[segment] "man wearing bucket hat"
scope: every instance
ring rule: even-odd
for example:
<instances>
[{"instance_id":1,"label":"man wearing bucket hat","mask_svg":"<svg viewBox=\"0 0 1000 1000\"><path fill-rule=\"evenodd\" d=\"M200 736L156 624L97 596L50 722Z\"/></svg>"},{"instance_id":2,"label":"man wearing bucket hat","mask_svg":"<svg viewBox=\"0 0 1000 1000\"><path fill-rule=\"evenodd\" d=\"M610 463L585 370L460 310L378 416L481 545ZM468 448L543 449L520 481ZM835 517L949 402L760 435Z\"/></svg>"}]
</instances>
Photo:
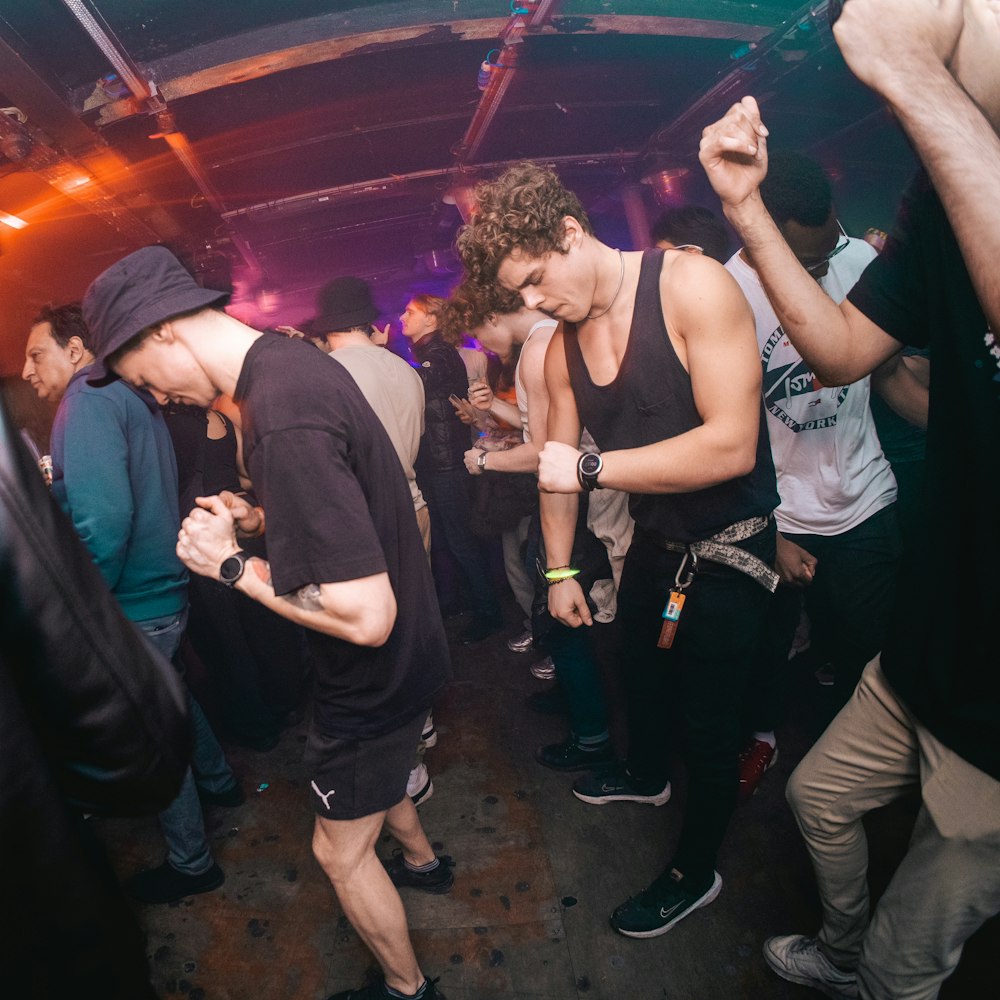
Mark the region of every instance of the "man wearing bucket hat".
<instances>
[{"instance_id":1,"label":"man wearing bucket hat","mask_svg":"<svg viewBox=\"0 0 1000 1000\"><path fill-rule=\"evenodd\" d=\"M167 428L154 399L146 392L121 384L98 388L86 384L92 369L91 336L77 304L44 309L29 333L23 377L43 396L60 399L51 434L54 495L88 549L124 613L169 660L174 656L182 638L187 616L187 575L173 548L178 521L176 463ZM237 805L243 798L222 750L196 701L190 699L197 780L189 767L177 797L159 816L169 855L160 866L134 875L126 884L131 895L146 903L165 903L218 888L225 879L209 848L200 800L222 805Z\"/></svg>"},{"instance_id":2,"label":"man wearing bucket hat","mask_svg":"<svg viewBox=\"0 0 1000 1000\"><path fill-rule=\"evenodd\" d=\"M242 411L246 463L262 506L256 509L231 494L202 498L182 524L176 551L189 569L233 587L307 629L317 673L313 720L306 748L316 819L312 846L347 916L383 968L384 980L361 990L334 994L341 1000L411 997L432 1000L440 995L421 972L410 942L401 900L374 847L384 824L402 845L402 860L411 876L406 884L439 893L450 890L453 879L446 863L435 856L405 790L413 753L432 701L450 676L448 650L406 481L389 438L351 376L341 366L317 360L316 350L296 339L257 332L216 308L220 295L200 288L166 248L147 246L111 266L90 285L82 306L93 330L94 382L121 378L164 399L208 406L222 393L230 395ZM248 556L237 539L263 531L266 511L268 560Z\"/></svg>"}]
</instances>

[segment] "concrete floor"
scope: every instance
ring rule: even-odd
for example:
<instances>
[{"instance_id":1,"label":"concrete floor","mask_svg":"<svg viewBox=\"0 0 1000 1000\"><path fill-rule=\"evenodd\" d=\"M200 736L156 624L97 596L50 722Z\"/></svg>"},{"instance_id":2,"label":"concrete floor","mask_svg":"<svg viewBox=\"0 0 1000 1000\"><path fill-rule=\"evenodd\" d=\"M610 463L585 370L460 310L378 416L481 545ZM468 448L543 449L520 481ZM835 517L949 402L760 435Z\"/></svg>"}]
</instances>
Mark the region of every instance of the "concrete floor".
<instances>
[{"instance_id":1,"label":"concrete floor","mask_svg":"<svg viewBox=\"0 0 1000 1000\"><path fill-rule=\"evenodd\" d=\"M725 883L719 899L660 938L638 941L616 935L606 921L611 909L661 871L677 833L684 797L683 776L679 773L672 802L661 808L630 804L589 807L570 795L572 777L546 770L532 759L536 746L563 738L563 720L534 714L523 705L526 694L545 686L527 673L532 656L511 654L504 644L514 628L470 649L453 644L455 679L434 711L441 739L426 757L436 791L420 812L434 848L455 858L456 887L443 898L404 889L413 941L422 967L450 1000L797 1000L820 995L773 977L759 954L768 935L816 930L818 909L811 868L783 796L784 781L807 747L823 709L823 691L804 670L792 698L791 722L779 732L780 757L755 799L738 810L718 864ZM244 806L207 811L213 849L228 878L221 889L168 907L140 907L155 988L161 995L200 1000L323 1000L330 992L358 985L373 961L348 924L309 849L312 821L301 758L305 738L303 725L286 730L278 747L268 753L226 748L248 794ZM971 940L959 969L940 994L947 1000L981 1000L999 995L991 955L1000 947L1000 924L995 918ZM154 820L93 820L122 876L162 861L164 847ZM871 818L872 886L878 893L904 849L915 804L902 803ZM599 627L610 693L620 718L620 700L613 673L613 625ZM387 855L393 846L386 838L379 848Z\"/></svg>"}]
</instances>

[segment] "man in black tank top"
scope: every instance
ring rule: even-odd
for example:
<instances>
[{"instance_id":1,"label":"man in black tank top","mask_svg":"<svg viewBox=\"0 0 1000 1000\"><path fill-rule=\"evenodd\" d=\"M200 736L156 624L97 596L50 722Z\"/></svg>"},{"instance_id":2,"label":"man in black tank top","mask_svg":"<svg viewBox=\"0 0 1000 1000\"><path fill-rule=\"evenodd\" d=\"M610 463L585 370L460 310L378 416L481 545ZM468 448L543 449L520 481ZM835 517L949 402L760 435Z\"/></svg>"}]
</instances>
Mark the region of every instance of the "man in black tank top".
<instances>
[{"instance_id":1,"label":"man in black tank top","mask_svg":"<svg viewBox=\"0 0 1000 1000\"><path fill-rule=\"evenodd\" d=\"M563 321L546 354L546 381L550 397L547 443L541 453L539 471L552 615L570 627L590 626L591 614L569 563L579 492L606 487L628 491L636 529L623 573L618 603L623 643L621 658L629 701L629 740L627 761L577 781L573 793L588 804L628 801L662 805L670 798L668 754L677 722L690 778L688 805L677 850L653 885L614 910L611 926L628 937L656 937L717 896L722 884L714 862L736 800L740 693L773 588L774 530L770 515L778 501L763 417L760 368L752 315L737 285L716 261L671 250L624 254L598 241L579 202L550 171L524 163L478 189L479 213L459 236L459 248L472 279L518 291L526 304ZM600 449L600 457L579 452L580 432L585 424Z\"/></svg>"}]
</instances>

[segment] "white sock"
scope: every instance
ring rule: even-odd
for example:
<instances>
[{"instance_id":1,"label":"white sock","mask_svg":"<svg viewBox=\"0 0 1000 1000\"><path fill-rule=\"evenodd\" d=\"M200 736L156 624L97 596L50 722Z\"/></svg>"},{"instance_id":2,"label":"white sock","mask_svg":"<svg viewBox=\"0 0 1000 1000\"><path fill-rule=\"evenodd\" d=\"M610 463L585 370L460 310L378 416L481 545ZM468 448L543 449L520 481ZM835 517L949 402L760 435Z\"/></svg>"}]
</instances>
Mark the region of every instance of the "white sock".
<instances>
[{"instance_id":1,"label":"white sock","mask_svg":"<svg viewBox=\"0 0 1000 1000\"><path fill-rule=\"evenodd\" d=\"M757 741L765 742L773 748L776 748L776 739L774 731L763 732L757 731L752 734L752 738Z\"/></svg>"}]
</instances>

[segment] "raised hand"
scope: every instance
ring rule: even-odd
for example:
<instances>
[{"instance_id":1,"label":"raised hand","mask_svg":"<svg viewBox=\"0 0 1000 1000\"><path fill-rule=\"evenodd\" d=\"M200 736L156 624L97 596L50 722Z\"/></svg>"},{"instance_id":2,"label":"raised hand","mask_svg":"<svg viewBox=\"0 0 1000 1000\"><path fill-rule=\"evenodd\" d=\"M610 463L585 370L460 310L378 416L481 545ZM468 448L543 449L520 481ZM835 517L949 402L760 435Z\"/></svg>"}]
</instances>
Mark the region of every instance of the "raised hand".
<instances>
[{"instance_id":1,"label":"raised hand","mask_svg":"<svg viewBox=\"0 0 1000 1000\"><path fill-rule=\"evenodd\" d=\"M921 99L908 84L935 63L941 68L949 65L963 30L963 0L848 0L833 29L835 38L847 64L859 79L893 103L898 100Z\"/></svg>"},{"instance_id":2,"label":"raised hand","mask_svg":"<svg viewBox=\"0 0 1000 1000\"><path fill-rule=\"evenodd\" d=\"M758 104L752 96L746 96L730 108L724 117L703 130L699 153L699 158L713 188L726 208L738 207L756 193L767 172L767 137L769 133L761 118Z\"/></svg>"}]
</instances>

